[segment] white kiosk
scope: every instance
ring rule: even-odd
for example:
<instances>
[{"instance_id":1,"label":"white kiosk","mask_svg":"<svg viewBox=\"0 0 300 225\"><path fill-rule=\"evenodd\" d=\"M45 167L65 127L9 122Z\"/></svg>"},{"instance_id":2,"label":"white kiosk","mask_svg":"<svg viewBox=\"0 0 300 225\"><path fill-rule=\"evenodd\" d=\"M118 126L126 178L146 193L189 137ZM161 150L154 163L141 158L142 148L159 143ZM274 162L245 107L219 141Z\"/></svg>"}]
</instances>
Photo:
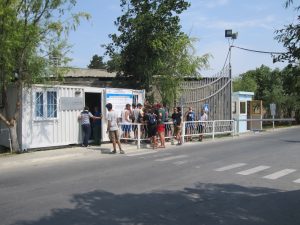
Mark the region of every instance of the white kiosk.
<instances>
[{"instance_id":1,"label":"white kiosk","mask_svg":"<svg viewBox=\"0 0 300 225\"><path fill-rule=\"evenodd\" d=\"M99 107L103 116L102 123L102 131L106 128L106 111L105 104L109 102L113 104L114 109L117 111L124 109L126 103L144 103L145 94L143 90L124 89L112 88L104 88L80 86L50 85L40 85L36 84L28 88L24 87L22 90L22 104L20 117L18 123L17 131L19 140L22 150L36 148L41 148L77 144L81 143L81 133L80 124L77 118L85 105L89 107L92 112L95 106ZM0 133L0 145L9 147L9 141L6 133ZM10 89L10 93L8 101L13 100L16 96L14 89ZM102 134L102 141L108 141L108 136L104 131ZM0 123L0 129L4 128L4 125Z\"/></svg>"}]
</instances>

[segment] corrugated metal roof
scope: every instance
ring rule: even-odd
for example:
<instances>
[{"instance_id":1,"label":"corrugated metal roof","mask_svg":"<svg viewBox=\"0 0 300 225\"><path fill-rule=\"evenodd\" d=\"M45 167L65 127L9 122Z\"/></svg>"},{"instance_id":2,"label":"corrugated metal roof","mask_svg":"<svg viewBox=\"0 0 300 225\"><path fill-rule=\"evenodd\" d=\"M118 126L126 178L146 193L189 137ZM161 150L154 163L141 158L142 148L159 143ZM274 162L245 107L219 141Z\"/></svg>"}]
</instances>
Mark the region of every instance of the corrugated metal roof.
<instances>
[{"instance_id":1,"label":"corrugated metal roof","mask_svg":"<svg viewBox=\"0 0 300 225\"><path fill-rule=\"evenodd\" d=\"M96 69L78 68L69 68L69 71L63 76L66 77L83 77L81 78L88 77L107 77L112 78L116 76L116 73L112 73L108 72L105 70L100 69Z\"/></svg>"}]
</instances>

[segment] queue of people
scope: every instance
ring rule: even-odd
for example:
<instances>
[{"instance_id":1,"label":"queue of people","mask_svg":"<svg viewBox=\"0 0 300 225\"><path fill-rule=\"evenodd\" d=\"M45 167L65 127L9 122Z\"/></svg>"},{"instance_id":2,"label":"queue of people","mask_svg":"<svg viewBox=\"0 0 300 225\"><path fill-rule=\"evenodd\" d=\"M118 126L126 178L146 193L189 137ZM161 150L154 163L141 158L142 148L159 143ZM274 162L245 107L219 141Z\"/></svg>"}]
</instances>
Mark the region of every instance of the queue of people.
<instances>
[{"instance_id":1,"label":"queue of people","mask_svg":"<svg viewBox=\"0 0 300 225\"><path fill-rule=\"evenodd\" d=\"M191 106L183 115L181 111L181 107L174 107L172 115L170 116L168 108L166 106L159 103L151 105L146 102L144 106L140 103L136 104L126 104L124 109L121 113L121 118L118 118L118 114L113 109L113 105L110 103L106 104L107 111L107 131L109 138L113 145L113 150L111 153L115 154L117 152L116 147L118 146L121 154L125 153L121 146L119 130L119 124L121 122L122 138L126 144L130 136L131 131L133 131L135 141L140 133L142 139L149 139L153 149L161 148L165 148L165 135L172 138L173 143L173 136L177 141L177 145L182 145L182 128L185 129L186 141L191 141L195 130L199 133L199 141L203 141L203 132L205 128L205 123L208 119L206 112L202 109L198 117L198 123L195 123L196 119L196 115ZM91 134L91 129L90 118L93 122L92 126L93 128L93 132L94 140L96 145L101 145L100 139L101 135L101 123L102 115L96 106L94 110L94 116L86 106L78 118L82 121L81 122L83 137L83 141L82 146L87 147L89 138ZM140 132L138 132L138 124L141 124L140 128ZM182 122L186 122L184 128L182 126ZM171 129L171 122L173 125L174 129Z\"/></svg>"}]
</instances>

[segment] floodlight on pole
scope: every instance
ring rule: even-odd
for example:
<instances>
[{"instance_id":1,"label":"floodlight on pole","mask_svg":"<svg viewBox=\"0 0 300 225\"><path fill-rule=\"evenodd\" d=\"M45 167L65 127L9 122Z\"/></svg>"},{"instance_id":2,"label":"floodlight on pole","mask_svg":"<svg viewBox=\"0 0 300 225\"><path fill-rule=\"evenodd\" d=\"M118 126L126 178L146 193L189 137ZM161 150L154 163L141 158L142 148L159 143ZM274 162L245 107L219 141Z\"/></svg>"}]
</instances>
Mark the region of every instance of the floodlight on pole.
<instances>
[{"instance_id":1,"label":"floodlight on pole","mask_svg":"<svg viewBox=\"0 0 300 225\"><path fill-rule=\"evenodd\" d=\"M230 101L230 107L232 107L232 91L233 93L232 86L232 75L231 58L231 49L233 45L232 45L235 39L237 39L238 33L233 33L231 29L227 29L226 31L225 29L225 38L229 39L228 40L229 46L228 55L226 55L230 58L228 58L229 62L229 72L230 88L230 94L231 92ZM230 113L231 117L230 115L231 118L229 119L232 119L232 112Z\"/></svg>"},{"instance_id":2,"label":"floodlight on pole","mask_svg":"<svg viewBox=\"0 0 300 225\"><path fill-rule=\"evenodd\" d=\"M237 39L238 33L239 32L235 32L235 33L231 30L233 29L226 29L225 32L225 38L229 39L228 40L229 46L229 50L228 54L229 58L229 74L230 80L232 76L231 71L231 51L232 45L235 39Z\"/></svg>"}]
</instances>

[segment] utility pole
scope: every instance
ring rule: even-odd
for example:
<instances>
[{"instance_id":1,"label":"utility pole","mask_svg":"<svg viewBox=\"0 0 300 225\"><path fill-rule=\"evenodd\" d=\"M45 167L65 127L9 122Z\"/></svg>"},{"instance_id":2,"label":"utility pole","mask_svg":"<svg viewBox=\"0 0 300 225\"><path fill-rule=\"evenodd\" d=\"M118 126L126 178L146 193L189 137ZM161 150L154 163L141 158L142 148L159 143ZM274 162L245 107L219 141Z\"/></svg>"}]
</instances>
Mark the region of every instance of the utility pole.
<instances>
[{"instance_id":1,"label":"utility pole","mask_svg":"<svg viewBox=\"0 0 300 225\"><path fill-rule=\"evenodd\" d=\"M231 57L231 50L233 46L234 45L232 45L235 39L237 39L238 33L233 33L232 30L225 30L225 38L229 39L228 40L229 47L228 54L229 70L230 88L230 120L232 120L232 95L233 91L232 78L232 74Z\"/></svg>"}]
</instances>

